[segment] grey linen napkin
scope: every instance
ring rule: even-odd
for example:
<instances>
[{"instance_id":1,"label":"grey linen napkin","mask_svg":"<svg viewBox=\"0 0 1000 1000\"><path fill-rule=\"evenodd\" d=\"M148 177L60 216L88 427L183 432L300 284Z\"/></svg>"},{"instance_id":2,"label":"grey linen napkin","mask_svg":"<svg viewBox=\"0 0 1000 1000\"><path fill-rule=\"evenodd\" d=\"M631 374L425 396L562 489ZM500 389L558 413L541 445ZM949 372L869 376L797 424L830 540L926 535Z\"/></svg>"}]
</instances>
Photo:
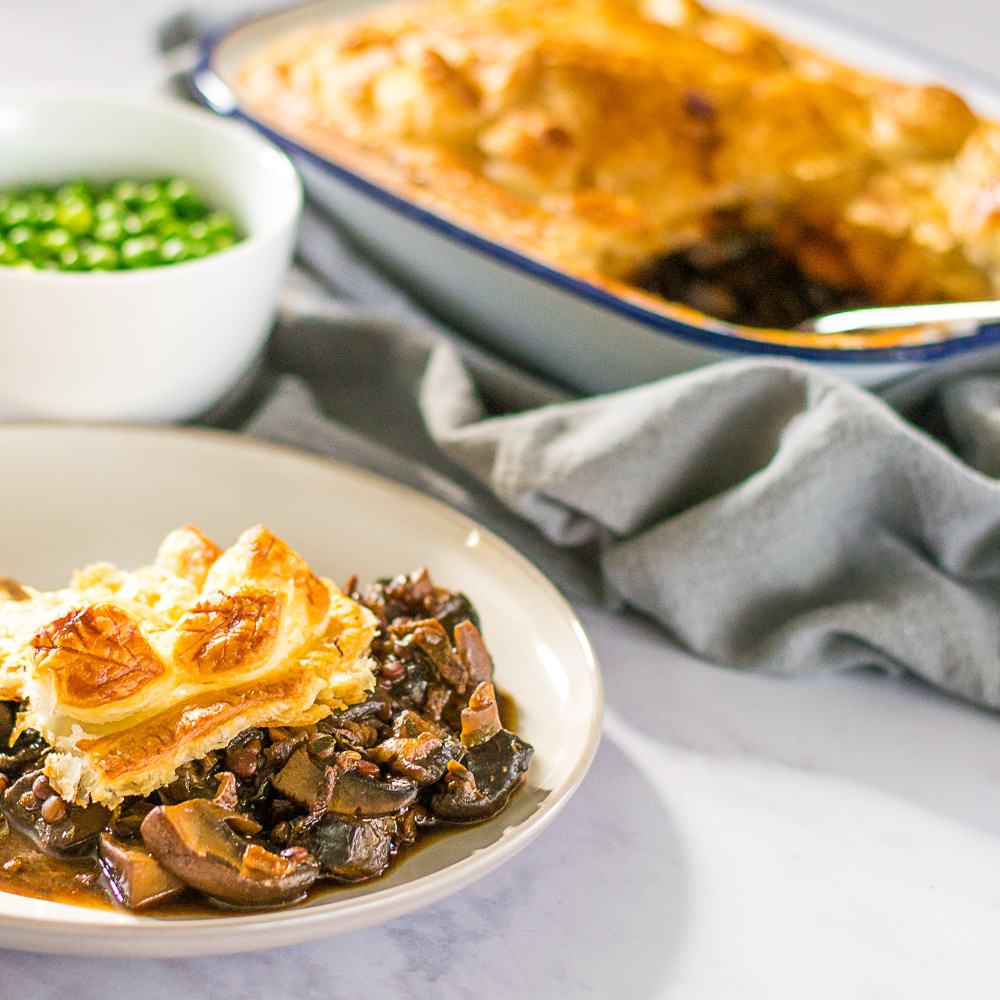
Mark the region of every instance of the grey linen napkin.
<instances>
[{"instance_id":1,"label":"grey linen napkin","mask_svg":"<svg viewBox=\"0 0 1000 1000\"><path fill-rule=\"evenodd\" d=\"M856 667L906 670L965 698L1000 707L1000 482L990 477L1000 472L1000 374L959 364L895 387L893 404L809 366L775 361L728 362L626 391L581 400L493 357L435 322L339 236L332 224L311 210L305 221L299 261L271 342L264 400L240 426L247 432L363 465L430 493L486 522L546 569L571 596L621 602L656 619L687 648L721 665L793 675ZM901 416L901 409L946 440L949 446Z\"/></svg>"}]
</instances>

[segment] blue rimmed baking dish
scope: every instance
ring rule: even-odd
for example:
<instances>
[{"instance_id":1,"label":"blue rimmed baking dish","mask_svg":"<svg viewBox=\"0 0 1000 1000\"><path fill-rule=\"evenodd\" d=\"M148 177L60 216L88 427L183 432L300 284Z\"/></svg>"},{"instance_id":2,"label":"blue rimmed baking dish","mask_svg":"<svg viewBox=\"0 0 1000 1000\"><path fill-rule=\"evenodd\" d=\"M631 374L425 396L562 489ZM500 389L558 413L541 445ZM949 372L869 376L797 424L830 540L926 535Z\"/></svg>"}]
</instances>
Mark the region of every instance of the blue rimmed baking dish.
<instances>
[{"instance_id":1,"label":"blue rimmed baking dish","mask_svg":"<svg viewBox=\"0 0 1000 1000\"><path fill-rule=\"evenodd\" d=\"M260 15L204 38L192 82L203 100L220 113L242 118L284 147L297 162L311 196L329 211L353 238L435 312L504 355L579 390L595 393L637 384L718 360L759 355L802 360L822 365L859 384L878 385L939 360L973 352L1000 356L1000 324L983 325L971 336L942 341L933 330L831 337L736 326L621 284L577 275L479 233L281 132L239 104L235 82L240 67L262 46L289 29L354 15L378 5L383 0L320 0ZM1000 118L1000 88L892 38L864 36L844 20L800 6L752 4L743 10L782 32L846 62L904 80L944 82L963 95L980 113Z\"/></svg>"}]
</instances>

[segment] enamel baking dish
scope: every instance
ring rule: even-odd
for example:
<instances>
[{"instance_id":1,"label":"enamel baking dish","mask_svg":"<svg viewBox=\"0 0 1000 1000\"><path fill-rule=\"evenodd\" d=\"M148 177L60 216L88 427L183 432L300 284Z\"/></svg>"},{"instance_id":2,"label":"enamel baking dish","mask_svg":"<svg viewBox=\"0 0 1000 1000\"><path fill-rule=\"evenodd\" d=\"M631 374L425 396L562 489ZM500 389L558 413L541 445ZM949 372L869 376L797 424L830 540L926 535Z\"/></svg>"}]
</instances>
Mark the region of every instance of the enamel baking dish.
<instances>
[{"instance_id":1,"label":"enamel baking dish","mask_svg":"<svg viewBox=\"0 0 1000 1000\"><path fill-rule=\"evenodd\" d=\"M240 106L233 85L240 67L255 50L288 29L361 13L381 0L321 0L259 16L205 39L193 80L202 99L219 113L242 118L283 146L298 164L312 197L338 221L356 242L437 314L503 355L582 392L601 392L635 385L718 360L765 356L810 361L862 385L875 386L942 359L973 352L1000 356L1000 324L983 325L971 336L942 341L931 329L836 336L738 327L617 283L586 280L488 238L416 203L279 133ZM964 96L980 114L1000 118L1000 89L892 39L865 37L840 19L787 5L772 7L756 3L739 10L793 38L858 67L911 82L943 82Z\"/></svg>"}]
</instances>

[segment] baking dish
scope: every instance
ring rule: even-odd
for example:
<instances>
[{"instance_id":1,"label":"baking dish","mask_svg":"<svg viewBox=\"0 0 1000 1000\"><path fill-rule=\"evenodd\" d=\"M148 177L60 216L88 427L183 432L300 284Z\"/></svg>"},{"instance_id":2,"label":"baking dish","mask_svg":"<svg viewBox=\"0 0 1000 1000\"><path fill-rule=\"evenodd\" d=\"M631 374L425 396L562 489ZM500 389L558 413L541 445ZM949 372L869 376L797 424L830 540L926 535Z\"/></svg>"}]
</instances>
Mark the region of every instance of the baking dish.
<instances>
[{"instance_id":1,"label":"baking dish","mask_svg":"<svg viewBox=\"0 0 1000 1000\"><path fill-rule=\"evenodd\" d=\"M983 325L972 335L948 341L929 329L834 336L740 327L660 299L625 284L576 274L489 238L434 211L337 160L319 154L276 130L239 104L234 83L239 69L255 51L289 29L358 14L377 5L373 0L322 0L258 17L205 39L193 81L203 100L219 112L244 118L290 150L315 200L329 211L357 242L433 310L502 354L586 393L619 388L727 358L766 356L812 361L863 385L877 385L942 358L973 352L1000 352L1000 324ZM979 113L1000 116L1000 101L991 87L889 42L864 40L843 24L798 8L755 6L741 11L791 37L855 66L907 81L940 81L960 92Z\"/></svg>"}]
</instances>

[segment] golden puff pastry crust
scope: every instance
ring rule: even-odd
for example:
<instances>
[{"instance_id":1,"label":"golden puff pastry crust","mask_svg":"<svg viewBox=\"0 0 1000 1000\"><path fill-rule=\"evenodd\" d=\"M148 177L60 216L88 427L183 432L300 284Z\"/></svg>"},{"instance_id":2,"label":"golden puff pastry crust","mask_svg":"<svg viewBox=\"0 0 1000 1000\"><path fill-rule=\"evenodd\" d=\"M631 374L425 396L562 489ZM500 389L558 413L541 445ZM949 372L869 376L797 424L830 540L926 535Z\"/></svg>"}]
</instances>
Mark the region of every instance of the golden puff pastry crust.
<instances>
[{"instance_id":1,"label":"golden puff pastry crust","mask_svg":"<svg viewBox=\"0 0 1000 1000\"><path fill-rule=\"evenodd\" d=\"M128 573L103 563L78 571L67 589L45 593L26 588L0 595L0 695L23 702L20 726L39 730L54 748L44 768L54 787L67 799L115 804L128 795L144 795L169 782L179 766L223 745L251 725L301 725L317 721L334 709L362 701L375 684L367 654L377 625L373 615L327 580L316 576L300 555L262 525L250 528L225 552L190 525L168 534L153 565Z\"/></svg>"},{"instance_id":2,"label":"golden puff pastry crust","mask_svg":"<svg viewBox=\"0 0 1000 1000\"><path fill-rule=\"evenodd\" d=\"M503 243L594 280L628 280L651 258L696 244L718 230L720 217L748 226L780 228L808 247L801 265L864 290L877 302L995 292L1000 283L995 203L988 226L978 221L985 192L998 188L997 125L979 120L958 96L942 87L905 85L851 69L739 16L705 8L695 0L415 0L334 22L295 29L264 47L243 66L238 85L241 102L281 129L372 179Z\"/></svg>"}]
</instances>

